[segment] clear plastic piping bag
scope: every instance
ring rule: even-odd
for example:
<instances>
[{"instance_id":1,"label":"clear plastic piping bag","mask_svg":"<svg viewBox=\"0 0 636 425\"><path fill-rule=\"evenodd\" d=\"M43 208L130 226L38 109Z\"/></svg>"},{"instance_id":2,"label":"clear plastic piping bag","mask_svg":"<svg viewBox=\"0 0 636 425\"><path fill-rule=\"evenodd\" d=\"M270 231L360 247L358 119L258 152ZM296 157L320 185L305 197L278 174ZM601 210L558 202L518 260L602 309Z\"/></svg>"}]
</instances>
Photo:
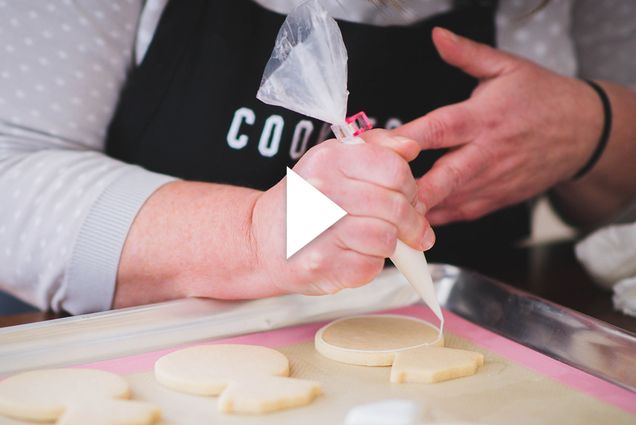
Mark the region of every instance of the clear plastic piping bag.
<instances>
[{"instance_id":1,"label":"clear plastic piping bag","mask_svg":"<svg viewBox=\"0 0 636 425\"><path fill-rule=\"evenodd\" d=\"M371 127L364 113L360 113L348 118L346 117L348 95L347 84L347 51L338 25L317 0L310 0L301 4L290 13L279 31L271 57L266 66L257 98L265 103L278 106L330 123L337 138L345 143L364 143L358 135ZM391 260L419 294L440 321L439 339L442 335L444 320L443 315L436 297L432 280L424 254L399 241L396 250Z\"/></svg>"}]
</instances>

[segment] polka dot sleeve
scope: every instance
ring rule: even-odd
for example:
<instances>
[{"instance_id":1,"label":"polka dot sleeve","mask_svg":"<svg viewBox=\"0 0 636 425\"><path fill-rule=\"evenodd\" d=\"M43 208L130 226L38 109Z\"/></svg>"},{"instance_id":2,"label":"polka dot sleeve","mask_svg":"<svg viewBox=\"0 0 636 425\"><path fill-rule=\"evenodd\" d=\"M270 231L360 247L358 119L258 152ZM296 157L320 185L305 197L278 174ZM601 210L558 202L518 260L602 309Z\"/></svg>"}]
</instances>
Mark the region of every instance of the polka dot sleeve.
<instances>
[{"instance_id":1,"label":"polka dot sleeve","mask_svg":"<svg viewBox=\"0 0 636 425\"><path fill-rule=\"evenodd\" d=\"M0 288L42 309L65 310L75 314L107 309L111 306L119 257L130 225L145 200L159 187L172 179L111 159L102 153L105 133L130 63L141 0L49 0L0 1L0 152Z\"/></svg>"},{"instance_id":2,"label":"polka dot sleeve","mask_svg":"<svg viewBox=\"0 0 636 425\"><path fill-rule=\"evenodd\" d=\"M579 67L579 76L589 79L603 79L625 85L636 90L636 0L577 0L573 16L573 35L575 40Z\"/></svg>"}]
</instances>

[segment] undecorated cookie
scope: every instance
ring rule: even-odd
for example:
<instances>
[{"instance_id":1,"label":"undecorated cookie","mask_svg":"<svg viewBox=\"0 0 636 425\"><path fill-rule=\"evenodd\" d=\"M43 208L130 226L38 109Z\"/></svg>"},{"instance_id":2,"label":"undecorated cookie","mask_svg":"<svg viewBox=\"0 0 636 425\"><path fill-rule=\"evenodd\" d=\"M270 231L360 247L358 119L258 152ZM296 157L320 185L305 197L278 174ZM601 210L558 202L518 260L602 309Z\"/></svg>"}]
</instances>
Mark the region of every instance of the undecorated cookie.
<instances>
[{"instance_id":1,"label":"undecorated cookie","mask_svg":"<svg viewBox=\"0 0 636 425\"><path fill-rule=\"evenodd\" d=\"M56 425L143 425L154 423L160 416L159 408L147 402L126 400L86 399L80 404L73 404L68 407L62 416L56 423Z\"/></svg>"},{"instance_id":2,"label":"undecorated cookie","mask_svg":"<svg viewBox=\"0 0 636 425\"><path fill-rule=\"evenodd\" d=\"M14 375L0 382L0 414L18 419L30 421L49 422L57 421L57 425L75 425L91 423L93 425L144 425L153 423L159 416L159 409L148 403L123 400L130 396L130 388L124 379L114 374L98 370L86 369L44 369Z\"/></svg>"},{"instance_id":3,"label":"undecorated cookie","mask_svg":"<svg viewBox=\"0 0 636 425\"><path fill-rule=\"evenodd\" d=\"M315 347L320 354L328 358L344 363L367 366L390 366L393 362L395 352L424 345L443 346L443 338L439 338L438 329L428 322L418 319L405 316L391 315L365 315L340 319L330 323L318 331L315 336Z\"/></svg>"},{"instance_id":4,"label":"undecorated cookie","mask_svg":"<svg viewBox=\"0 0 636 425\"><path fill-rule=\"evenodd\" d=\"M289 376L289 360L281 353L272 349L255 345L225 344L196 346L173 352L160 358L155 364L155 376L158 382L167 387L177 391L196 395L213 396L219 395L232 380L266 376Z\"/></svg>"},{"instance_id":5,"label":"undecorated cookie","mask_svg":"<svg viewBox=\"0 0 636 425\"><path fill-rule=\"evenodd\" d=\"M245 381L231 383L221 395L218 401L219 410L225 413L242 413L261 414L308 404L321 394L321 388L318 382L293 378L273 377L266 377Z\"/></svg>"},{"instance_id":6,"label":"undecorated cookie","mask_svg":"<svg viewBox=\"0 0 636 425\"><path fill-rule=\"evenodd\" d=\"M484 356L480 353L464 350L440 347L423 347L421 348L396 353L391 371L390 380L394 383L435 383L457 378L473 375L484 362Z\"/></svg>"},{"instance_id":7,"label":"undecorated cookie","mask_svg":"<svg viewBox=\"0 0 636 425\"><path fill-rule=\"evenodd\" d=\"M177 391L196 395L211 396L220 395L218 402L219 410L226 413L259 414L308 404L321 393L320 386L317 382L299 379L289 378L289 361L283 354L275 350L261 346L245 345L218 344L197 346L174 352L159 359L155 365L155 375L158 382L167 387Z\"/></svg>"}]
</instances>

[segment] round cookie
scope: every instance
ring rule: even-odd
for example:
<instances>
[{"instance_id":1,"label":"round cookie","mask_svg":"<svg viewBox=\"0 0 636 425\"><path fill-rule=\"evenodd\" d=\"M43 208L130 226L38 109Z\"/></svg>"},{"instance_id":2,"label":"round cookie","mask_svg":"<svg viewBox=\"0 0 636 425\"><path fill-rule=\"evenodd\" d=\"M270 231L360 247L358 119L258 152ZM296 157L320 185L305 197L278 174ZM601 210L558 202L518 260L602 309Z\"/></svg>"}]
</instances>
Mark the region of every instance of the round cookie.
<instances>
[{"instance_id":1,"label":"round cookie","mask_svg":"<svg viewBox=\"0 0 636 425\"><path fill-rule=\"evenodd\" d=\"M337 320L328 324L319 330L315 336L315 347L318 352L327 358L344 363L367 366L391 366L396 352L426 346L443 346L443 337L440 337L438 328L426 321L405 316L393 315L362 315Z\"/></svg>"},{"instance_id":2,"label":"round cookie","mask_svg":"<svg viewBox=\"0 0 636 425\"><path fill-rule=\"evenodd\" d=\"M155 364L155 376L158 382L167 387L177 391L196 395L213 396L218 395L233 381L243 378L270 376L289 376L289 361L284 355L275 350L265 347L251 345L229 344L195 346L174 352L160 358Z\"/></svg>"},{"instance_id":3,"label":"round cookie","mask_svg":"<svg viewBox=\"0 0 636 425\"><path fill-rule=\"evenodd\" d=\"M177 391L196 395L211 396L219 395L218 408L222 413L261 414L305 405L313 401L321 392L320 384L309 380L289 378L289 363L287 358L277 351L266 347L247 345L227 345L219 344L193 347L171 353L159 359L155 365L155 376L158 382L167 387Z\"/></svg>"}]
</instances>

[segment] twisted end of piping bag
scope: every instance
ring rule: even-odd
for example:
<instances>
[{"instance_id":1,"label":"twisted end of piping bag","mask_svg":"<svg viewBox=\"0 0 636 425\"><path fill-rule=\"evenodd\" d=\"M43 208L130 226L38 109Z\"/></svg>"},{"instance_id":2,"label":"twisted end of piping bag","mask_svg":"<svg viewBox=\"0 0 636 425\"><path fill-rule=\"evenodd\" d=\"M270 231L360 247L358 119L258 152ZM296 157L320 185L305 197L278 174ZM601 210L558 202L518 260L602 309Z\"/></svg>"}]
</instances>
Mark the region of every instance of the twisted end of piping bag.
<instances>
[{"instance_id":1,"label":"twisted end of piping bag","mask_svg":"<svg viewBox=\"0 0 636 425\"><path fill-rule=\"evenodd\" d=\"M331 128L334 134L338 140L346 144L355 144L364 143L364 141L360 138L358 136L368 130L372 129L373 125L364 111L362 111L347 118L341 123L332 125Z\"/></svg>"},{"instance_id":2,"label":"twisted end of piping bag","mask_svg":"<svg viewBox=\"0 0 636 425\"><path fill-rule=\"evenodd\" d=\"M424 253L413 248L398 240L395 252L390 258L394 264L420 296L424 302L433 312L440 321L437 339L430 344L434 344L443 338L444 317L437 299L432 279ZM331 125L331 127L337 139L346 144L355 144L364 143L364 140L357 136L373 127L365 112L360 112L345 119L344 123Z\"/></svg>"}]
</instances>

